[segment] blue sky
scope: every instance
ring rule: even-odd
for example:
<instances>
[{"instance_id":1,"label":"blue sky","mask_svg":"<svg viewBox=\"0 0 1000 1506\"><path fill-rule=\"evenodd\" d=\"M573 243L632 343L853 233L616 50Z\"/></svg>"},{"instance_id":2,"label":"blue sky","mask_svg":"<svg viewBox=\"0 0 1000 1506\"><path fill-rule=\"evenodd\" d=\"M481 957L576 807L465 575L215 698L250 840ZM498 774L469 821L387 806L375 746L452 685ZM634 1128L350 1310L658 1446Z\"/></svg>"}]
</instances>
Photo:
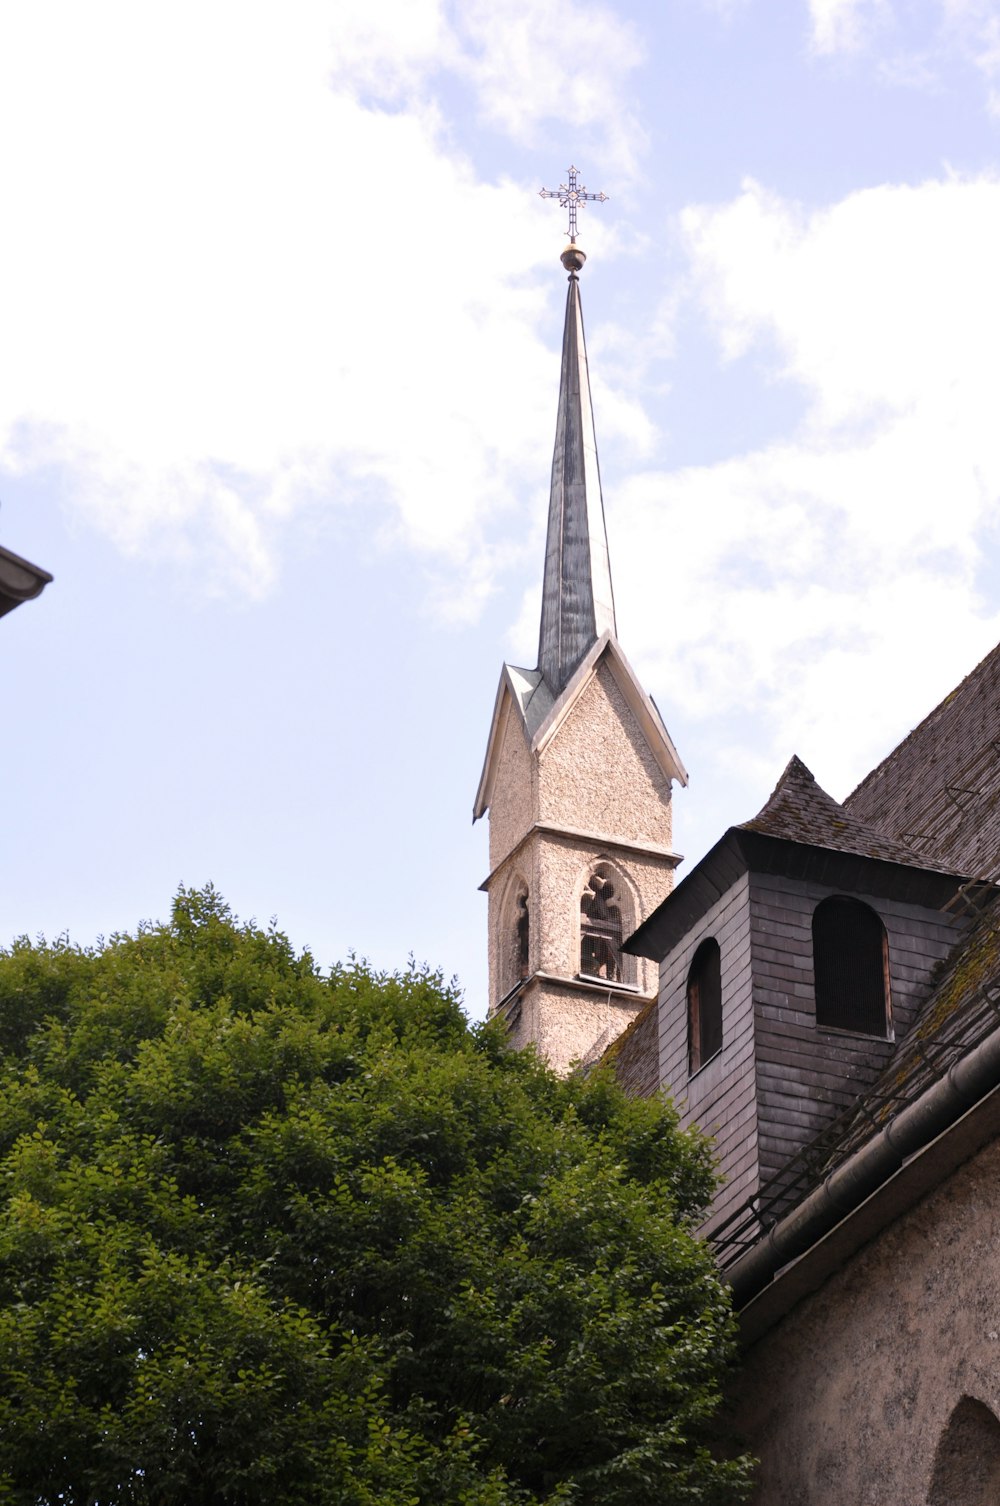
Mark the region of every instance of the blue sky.
<instances>
[{"instance_id":1,"label":"blue sky","mask_svg":"<svg viewBox=\"0 0 1000 1506\"><path fill-rule=\"evenodd\" d=\"M674 800L677 847L695 860L727 825L755 813L793 751L839 797L1000 638L1000 4L987 0L696 0L595 5L576 0L404 0L145 6L38 2L0 15L0 542L54 572L55 585L0 625L6 711L0 937L66 931L81 942L165 913L177 883L216 882L240 914L278 921L326 964L354 949L386 967L424 958L461 978L471 1013L484 1009L486 831L469 822L501 659L533 665L563 300L562 211L537 197L574 163L611 200L582 217L583 295L621 641L671 729L692 781Z\"/></svg>"}]
</instances>

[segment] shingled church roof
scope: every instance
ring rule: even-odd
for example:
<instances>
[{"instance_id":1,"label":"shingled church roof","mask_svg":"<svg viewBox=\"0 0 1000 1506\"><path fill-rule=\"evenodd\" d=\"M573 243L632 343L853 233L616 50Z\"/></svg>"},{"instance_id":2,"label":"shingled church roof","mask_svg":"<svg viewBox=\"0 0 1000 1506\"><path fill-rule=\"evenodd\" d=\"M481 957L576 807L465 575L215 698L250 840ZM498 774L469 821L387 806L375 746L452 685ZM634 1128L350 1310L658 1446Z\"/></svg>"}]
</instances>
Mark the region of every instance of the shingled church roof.
<instances>
[{"instance_id":1,"label":"shingled church roof","mask_svg":"<svg viewBox=\"0 0 1000 1506\"><path fill-rule=\"evenodd\" d=\"M845 802L845 809L853 816L906 843L932 864L940 860L976 876L995 876L1000 852L1000 649L999 645L867 776Z\"/></svg>"},{"instance_id":2,"label":"shingled church roof","mask_svg":"<svg viewBox=\"0 0 1000 1506\"><path fill-rule=\"evenodd\" d=\"M769 799L757 816L742 824L739 829L845 853L912 866L940 869L940 864L917 853L904 842L883 832L847 810L821 788L810 771L797 756L792 756Z\"/></svg>"}]
</instances>

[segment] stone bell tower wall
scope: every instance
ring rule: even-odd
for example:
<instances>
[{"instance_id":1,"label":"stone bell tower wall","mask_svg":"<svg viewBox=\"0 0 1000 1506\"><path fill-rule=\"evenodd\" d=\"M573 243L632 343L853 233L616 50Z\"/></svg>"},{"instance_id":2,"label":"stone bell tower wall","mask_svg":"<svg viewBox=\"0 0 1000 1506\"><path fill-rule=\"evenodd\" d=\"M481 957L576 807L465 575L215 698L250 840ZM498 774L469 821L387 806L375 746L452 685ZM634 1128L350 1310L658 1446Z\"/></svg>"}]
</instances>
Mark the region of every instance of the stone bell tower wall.
<instances>
[{"instance_id":1,"label":"stone bell tower wall","mask_svg":"<svg viewBox=\"0 0 1000 1506\"><path fill-rule=\"evenodd\" d=\"M526 834L537 817L537 762L531 752L519 713L508 698L498 733L500 750L489 812L489 856L491 871L495 871Z\"/></svg>"},{"instance_id":2,"label":"stone bell tower wall","mask_svg":"<svg viewBox=\"0 0 1000 1506\"><path fill-rule=\"evenodd\" d=\"M670 848L672 836L670 780L657 762L606 660L601 662L559 728L539 754L539 819L614 838L621 843L645 843Z\"/></svg>"}]
</instances>

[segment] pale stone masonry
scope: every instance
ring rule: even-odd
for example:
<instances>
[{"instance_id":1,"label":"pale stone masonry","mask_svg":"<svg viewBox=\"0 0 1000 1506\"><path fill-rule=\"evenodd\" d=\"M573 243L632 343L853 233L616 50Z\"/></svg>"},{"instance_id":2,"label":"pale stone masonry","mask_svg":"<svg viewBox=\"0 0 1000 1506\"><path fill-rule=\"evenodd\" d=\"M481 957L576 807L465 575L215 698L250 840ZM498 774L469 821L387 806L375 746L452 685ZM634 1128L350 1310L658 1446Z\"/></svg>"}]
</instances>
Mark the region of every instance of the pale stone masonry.
<instances>
[{"instance_id":1,"label":"pale stone masonry","mask_svg":"<svg viewBox=\"0 0 1000 1506\"><path fill-rule=\"evenodd\" d=\"M559 1072L596 1056L626 1028L655 993L656 972L649 962L624 956L620 944L668 895L678 859L672 848L671 785L688 780L659 713L639 684L618 642L595 440L578 280L583 254L571 245L562 257L570 273L550 498L538 667L532 671L504 665L473 819L490 812L490 872L483 885L488 895L490 1013L505 1019L513 1046L534 1045Z\"/></svg>"}]
</instances>

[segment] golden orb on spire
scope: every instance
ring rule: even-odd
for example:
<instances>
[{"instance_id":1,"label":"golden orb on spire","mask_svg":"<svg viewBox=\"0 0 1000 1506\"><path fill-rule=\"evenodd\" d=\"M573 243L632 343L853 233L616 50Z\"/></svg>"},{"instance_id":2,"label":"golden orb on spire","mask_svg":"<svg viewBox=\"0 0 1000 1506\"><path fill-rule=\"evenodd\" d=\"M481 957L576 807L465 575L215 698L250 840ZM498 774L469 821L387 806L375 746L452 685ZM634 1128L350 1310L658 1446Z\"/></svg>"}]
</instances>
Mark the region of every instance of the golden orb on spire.
<instances>
[{"instance_id":1,"label":"golden orb on spire","mask_svg":"<svg viewBox=\"0 0 1000 1506\"><path fill-rule=\"evenodd\" d=\"M560 259L563 266L569 273L574 274L580 272L586 260L586 253L576 245L575 240L571 240L561 254Z\"/></svg>"}]
</instances>

